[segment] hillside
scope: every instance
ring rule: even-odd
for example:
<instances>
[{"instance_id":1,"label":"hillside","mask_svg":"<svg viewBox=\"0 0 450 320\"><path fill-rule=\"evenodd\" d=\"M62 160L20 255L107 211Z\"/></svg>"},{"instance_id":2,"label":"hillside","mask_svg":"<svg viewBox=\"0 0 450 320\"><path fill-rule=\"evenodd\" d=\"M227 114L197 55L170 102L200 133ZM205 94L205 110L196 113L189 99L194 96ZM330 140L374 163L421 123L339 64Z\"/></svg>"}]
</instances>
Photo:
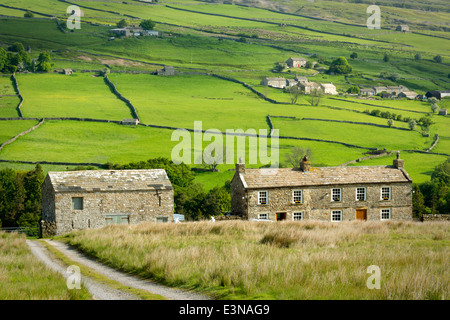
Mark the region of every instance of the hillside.
<instances>
[{"instance_id":1,"label":"hillside","mask_svg":"<svg viewBox=\"0 0 450 320\"><path fill-rule=\"evenodd\" d=\"M420 95L432 90L448 90L450 86L450 45L448 29L450 14L445 1L410 1L399 7L387 1L381 2L382 29L372 31L366 27L368 1L235 1L231 4L189 0L163 1L154 4L142 1L126 1L2 0L0 47L6 49L18 41L31 48L30 57L36 59L43 50L52 56L52 70L73 69L75 74L66 76L58 73L16 73L17 89L9 73L0 78L0 134L2 143L33 126L42 118L46 118L43 125L0 149L0 168L30 169L34 162L58 163L44 165L44 171L63 169L81 164L125 163L159 157L169 157L177 142L170 139L175 128L193 130L195 121L202 121L203 130L270 130L268 114L274 128L279 130L280 165L285 165L284 156L294 147L311 148L312 164L318 166L337 166L364 157L374 149L401 150L406 169L417 183L429 180L432 170L450 155L449 117L431 113L430 103L425 100L389 99L346 95L347 90L355 85L361 88L402 85ZM296 75L321 83L334 83L340 96L324 95L317 106L311 106L308 95L302 95L293 105L287 92L259 84L264 77L283 77L293 80ZM109 32L123 18L129 25L137 25L144 19L152 19L160 36L117 37ZM219 172L197 174L196 180L211 188L231 179L234 161L219 166ZM81 28L72 31L59 28L67 19L66 9L72 3L82 8ZM348 75L327 74L316 67L327 69L333 60L345 56L354 70ZM129 103L119 97L100 74L107 67L110 71L108 77L119 93L136 108L140 126L122 126L119 121L136 116ZM284 63L290 57L303 57L310 62L318 62L315 68L285 68ZM424 117L432 121L425 136L420 125L411 131L405 118L419 121ZM361 161L350 165L390 164L394 155ZM152 74L165 65L175 66L176 76L159 76ZM395 113L394 123L389 127L385 118L370 113L375 111ZM411 32L394 31L398 24L408 24ZM450 107L448 98L438 102L440 108ZM432 151L425 152L433 143L437 134L440 139ZM27 10L33 12L34 18L23 18ZM442 62L435 62L435 56L441 56ZM254 167L265 164L258 160ZM245 149L248 160L250 150Z\"/></svg>"}]
</instances>

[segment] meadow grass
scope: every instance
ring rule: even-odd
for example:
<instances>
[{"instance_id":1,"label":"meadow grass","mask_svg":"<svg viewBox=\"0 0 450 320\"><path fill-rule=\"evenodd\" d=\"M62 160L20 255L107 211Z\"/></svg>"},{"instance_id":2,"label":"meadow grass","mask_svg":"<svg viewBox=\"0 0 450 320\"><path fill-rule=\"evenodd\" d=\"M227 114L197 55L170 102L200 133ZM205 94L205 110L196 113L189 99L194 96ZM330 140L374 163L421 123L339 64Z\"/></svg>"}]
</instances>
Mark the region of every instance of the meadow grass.
<instances>
[{"instance_id":1,"label":"meadow grass","mask_svg":"<svg viewBox=\"0 0 450 320\"><path fill-rule=\"evenodd\" d=\"M77 231L66 236L67 241L81 250L116 268L156 280L168 285L192 289L211 294L220 299L408 299L414 300L429 299L447 299L450 287L449 280L445 273L448 264L450 235L447 223L381 222L343 222L338 224L312 221L272 223L244 221L204 222L173 224L144 223L133 226L110 226L102 229ZM381 271L381 290L370 290L365 286L369 275L366 269L372 265L378 265Z\"/></svg>"},{"instance_id":2,"label":"meadow grass","mask_svg":"<svg viewBox=\"0 0 450 320\"><path fill-rule=\"evenodd\" d=\"M6 96L0 96L0 117L18 117L19 115L17 109L18 103L19 105L20 100L18 97Z\"/></svg>"},{"instance_id":3,"label":"meadow grass","mask_svg":"<svg viewBox=\"0 0 450 320\"><path fill-rule=\"evenodd\" d=\"M83 285L80 290L68 290L64 277L58 273L51 270L36 258L31 252L27 244L25 235L19 235L16 233L8 233L0 232L0 300L82 300L91 299L91 295Z\"/></svg>"},{"instance_id":4,"label":"meadow grass","mask_svg":"<svg viewBox=\"0 0 450 320\"><path fill-rule=\"evenodd\" d=\"M22 132L27 130L38 123L38 121L30 120L1 120L0 123L0 144L7 141L12 138L16 135Z\"/></svg>"},{"instance_id":5,"label":"meadow grass","mask_svg":"<svg viewBox=\"0 0 450 320\"><path fill-rule=\"evenodd\" d=\"M17 76L19 86L25 101L21 109L25 117L74 117L99 119L120 120L127 118L131 118L131 112L127 105L116 97L107 85L102 77L98 77L88 73L76 73L70 76L66 76L61 74L22 74Z\"/></svg>"}]
</instances>

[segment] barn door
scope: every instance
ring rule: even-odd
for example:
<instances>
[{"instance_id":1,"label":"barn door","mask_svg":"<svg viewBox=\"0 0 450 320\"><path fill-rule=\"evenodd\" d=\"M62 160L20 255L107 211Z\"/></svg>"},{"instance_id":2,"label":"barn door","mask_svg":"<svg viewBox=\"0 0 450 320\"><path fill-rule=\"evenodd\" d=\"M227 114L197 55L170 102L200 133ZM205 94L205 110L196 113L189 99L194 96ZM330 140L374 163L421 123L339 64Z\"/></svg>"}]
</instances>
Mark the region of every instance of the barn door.
<instances>
[{"instance_id":1,"label":"barn door","mask_svg":"<svg viewBox=\"0 0 450 320\"><path fill-rule=\"evenodd\" d=\"M129 216L127 215L108 215L104 218L106 218L106 225L115 224L129 224Z\"/></svg>"}]
</instances>

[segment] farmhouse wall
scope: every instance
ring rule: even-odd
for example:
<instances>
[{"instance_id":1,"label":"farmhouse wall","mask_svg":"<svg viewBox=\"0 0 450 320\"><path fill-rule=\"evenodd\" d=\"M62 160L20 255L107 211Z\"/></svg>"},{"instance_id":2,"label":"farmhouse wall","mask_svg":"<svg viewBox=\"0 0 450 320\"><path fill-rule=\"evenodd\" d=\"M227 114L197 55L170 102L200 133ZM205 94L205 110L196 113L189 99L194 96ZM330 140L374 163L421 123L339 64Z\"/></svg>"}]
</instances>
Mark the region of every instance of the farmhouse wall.
<instances>
[{"instance_id":1,"label":"farmhouse wall","mask_svg":"<svg viewBox=\"0 0 450 320\"><path fill-rule=\"evenodd\" d=\"M396 184L375 184L359 185L361 184L316 186L297 188L274 188L248 191L248 219L257 219L259 213L268 213L271 220L276 220L276 212L286 212L286 220L293 220L293 212L303 212L303 219L330 221L332 210L342 210L343 217L343 221L352 221L356 219L356 209L367 209L367 220L380 221L381 209L391 209L391 220L412 220L412 213L411 202L412 200L411 183L398 183ZM367 197L367 201L356 201L356 187L366 187ZM336 202L331 201L331 188L342 188L342 201ZM303 190L303 203L299 204L292 202L292 192L297 189ZM381 186L390 186L392 194L391 200L381 200ZM258 191L268 191L268 205L258 205Z\"/></svg>"}]
</instances>

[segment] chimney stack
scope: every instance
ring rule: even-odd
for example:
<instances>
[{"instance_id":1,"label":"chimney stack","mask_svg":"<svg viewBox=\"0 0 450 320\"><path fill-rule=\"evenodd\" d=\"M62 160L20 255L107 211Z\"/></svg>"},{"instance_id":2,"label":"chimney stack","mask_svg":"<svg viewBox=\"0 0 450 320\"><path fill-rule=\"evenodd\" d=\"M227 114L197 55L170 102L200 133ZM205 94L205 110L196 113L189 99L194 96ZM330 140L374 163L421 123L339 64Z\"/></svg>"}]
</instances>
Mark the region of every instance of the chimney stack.
<instances>
[{"instance_id":1,"label":"chimney stack","mask_svg":"<svg viewBox=\"0 0 450 320\"><path fill-rule=\"evenodd\" d=\"M246 164L242 163L242 158L239 158L239 163L236 163L236 173L241 174L245 174L245 165Z\"/></svg>"},{"instance_id":2,"label":"chimney stack","mask_svg":"<svg viewBox=\"0 0 450 320\"><path fill-rule=\"evenodd\" d=\"M400 153L398 150L397 153L396 159L393 160L393 166L398 169L403 169L404 167L404 160L402 159L400 159Z\"/></svg>"},{"instance_id":3,"label":"chimney stack","mask_svg":"<svg viewBox=\"0 0 450 320\"><path fill-rule=\"evenodd\" d=\"M305 155L300 164L300 170L304 172L309 172L310 170L310 163L306 155Z\"/></svg>"}]
</instances>

